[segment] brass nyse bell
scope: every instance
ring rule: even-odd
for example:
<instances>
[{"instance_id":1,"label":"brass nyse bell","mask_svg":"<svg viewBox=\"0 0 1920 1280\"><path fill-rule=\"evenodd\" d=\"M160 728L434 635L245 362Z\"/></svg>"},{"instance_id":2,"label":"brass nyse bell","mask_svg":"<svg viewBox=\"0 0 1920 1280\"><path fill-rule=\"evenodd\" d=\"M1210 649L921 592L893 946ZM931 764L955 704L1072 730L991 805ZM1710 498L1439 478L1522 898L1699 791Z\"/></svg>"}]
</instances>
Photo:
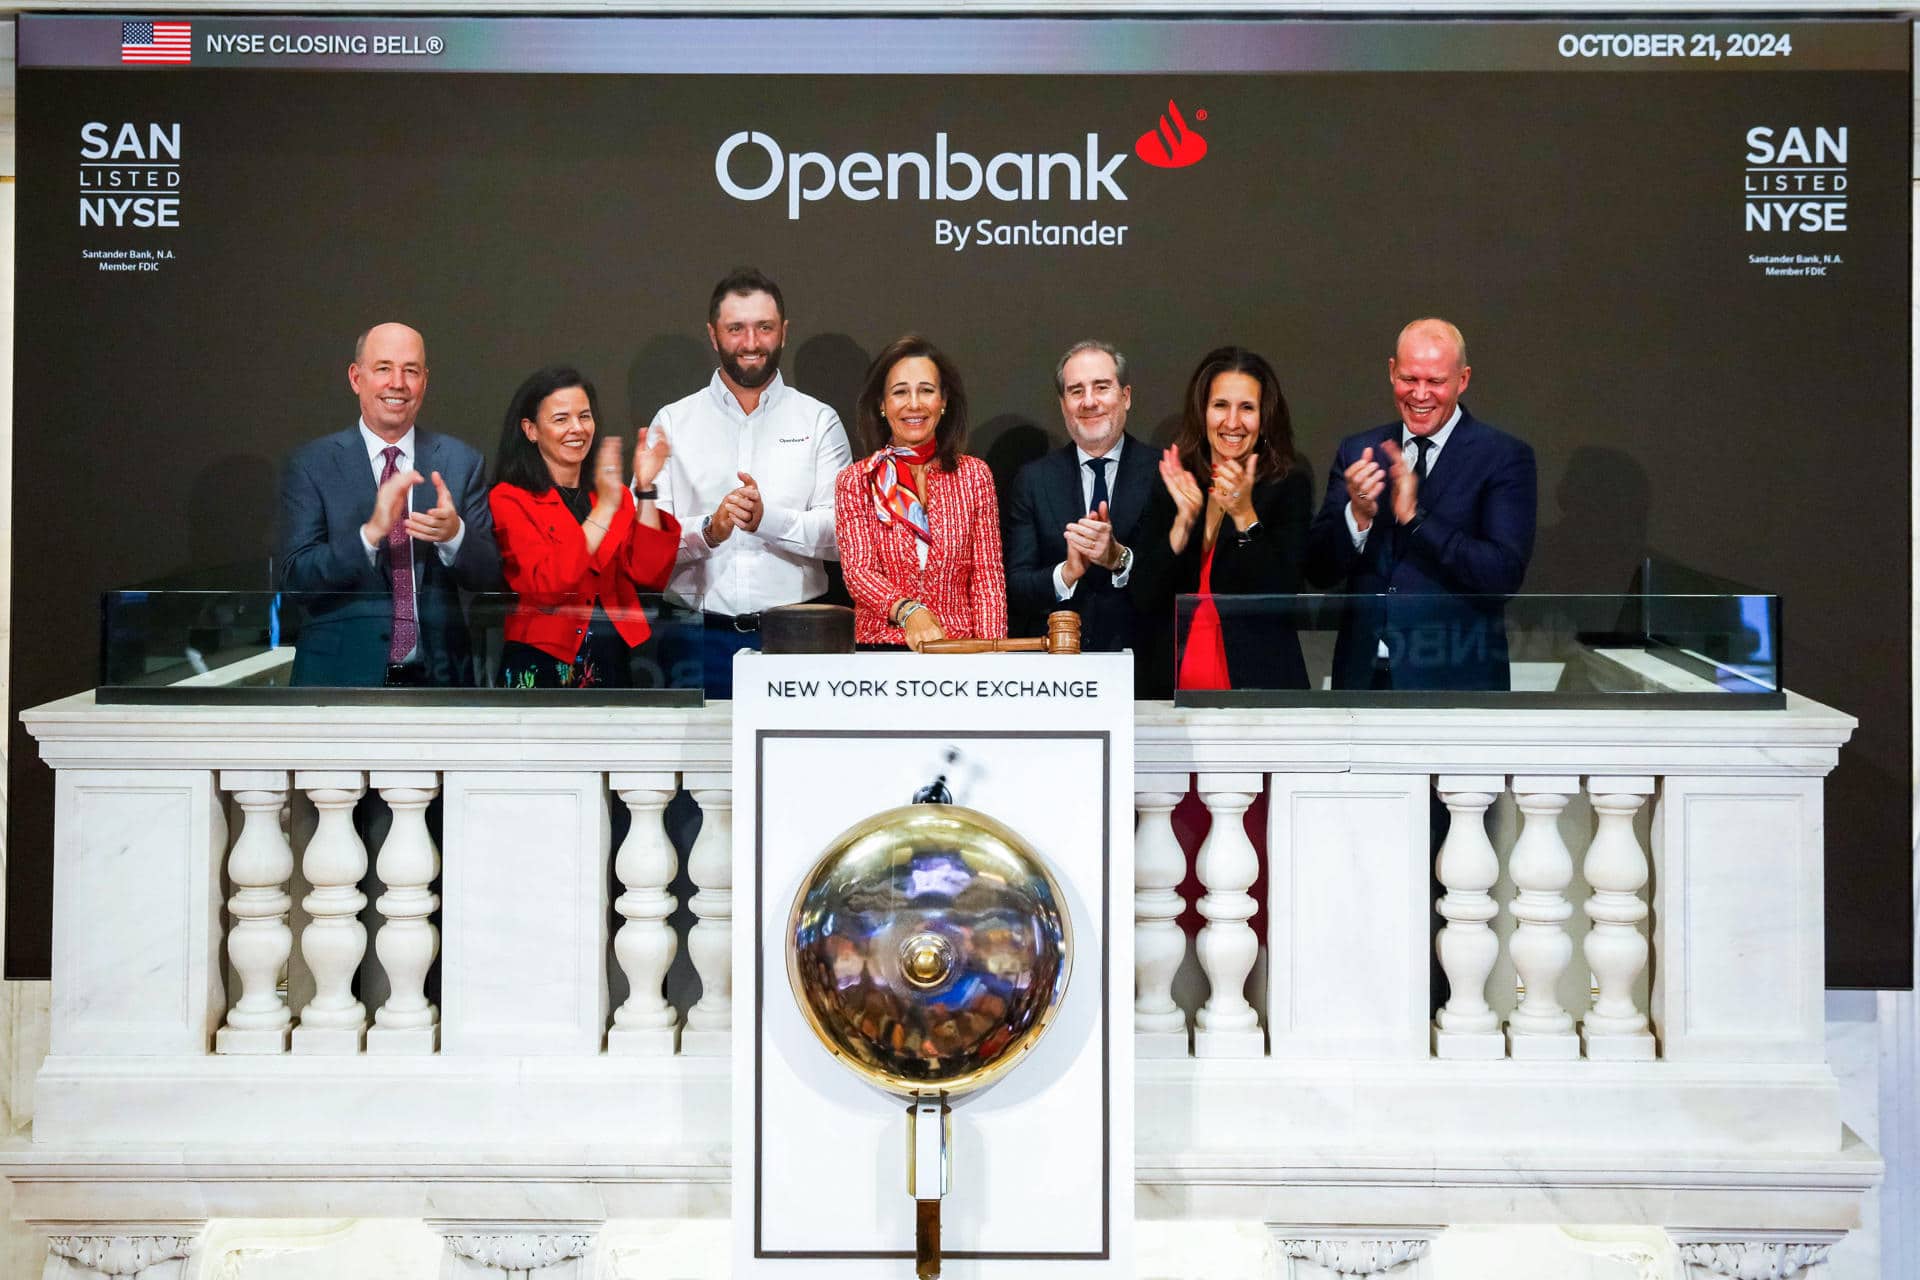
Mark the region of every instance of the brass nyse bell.
<instances>
[{"instance_id":1,"label":"brass nyse bell","mask_svg":"<svg viewBox=\"0 0 1920 1280\"><path fill-rule=\"evenodd\" d=\"M881 812L857 824L832 842L801 883L789 917L787 972L801 1010L818 1039L838 1060L870 1084L910 1100L909 1192L918 1202L918 1274L939 1275L938 1200L947 1183L945 1099L984 1087L1008 1072L1039 1042L1060 1006L1070 974L1071 925L1060 887L1038 854L1016 833L983 813L947 803L916 803Z\"/></svg>"}]
</instances>

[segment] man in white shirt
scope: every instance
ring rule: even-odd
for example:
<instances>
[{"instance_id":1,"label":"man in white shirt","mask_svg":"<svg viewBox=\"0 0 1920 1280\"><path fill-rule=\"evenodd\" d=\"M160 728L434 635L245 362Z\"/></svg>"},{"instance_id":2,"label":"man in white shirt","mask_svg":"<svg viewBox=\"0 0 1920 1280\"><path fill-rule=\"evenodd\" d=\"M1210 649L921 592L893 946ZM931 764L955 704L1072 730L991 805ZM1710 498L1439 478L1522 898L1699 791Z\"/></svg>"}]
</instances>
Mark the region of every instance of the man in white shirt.
<instances>
[{"instance_id":1,"label":"man in white shirt","mask_svg":"<svg viewBox=\"0 0 1920 1280\"><path fill-rule=\"evenodd\" d=\"M306 445L291 458L282 476L277 584L305 614L296 643L293 684L338 686L472 685L471 648L458 592L496 589L500 571L480 454L460 441L415 427L428 375L422 335L403 323L375 325L358 338L347 378L361 406L358 425Z\"/></svg>"},{"instance_id":2,"label":"man in white shirt","mask_svg":"<svg viewBox=\"0 0 1920 1280\"><path fill-rule=\"evenodd\" d=\"M833 507L834 475L852 459L844 429L832 408L786 385L778 370L788 324L778 284L751 268L739 268L717 283L710 299L707 334L719 364L708 386L656 412L651 429L666 433L672 453L658 481L658 506L675 514L684 530L668 593L704 615L703 682L709 697L731 698L733 653L757 645L760 613L771 607L814 600L827 590L826 559L837 559Z\"/></svg>"}]
</instances>

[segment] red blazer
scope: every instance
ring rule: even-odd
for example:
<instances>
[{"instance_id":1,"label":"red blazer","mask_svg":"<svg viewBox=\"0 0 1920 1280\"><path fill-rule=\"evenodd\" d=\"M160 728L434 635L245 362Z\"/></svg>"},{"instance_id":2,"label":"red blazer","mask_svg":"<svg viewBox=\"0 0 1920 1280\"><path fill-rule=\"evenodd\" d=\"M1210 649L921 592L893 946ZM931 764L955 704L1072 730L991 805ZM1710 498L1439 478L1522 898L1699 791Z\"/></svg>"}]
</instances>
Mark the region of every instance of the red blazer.
<instances>
[{"instance_id":1,"label":"red blazer","mask_svg":"<svg viewBox=\"0 0 1920 1280\"><path fill-rule=\"evenodd\" d=\"M884 526L878 521L865 474L865 460L857 460L839 472L835 486L835 529L846 585L855 602L856 642L905 644L904 630L886 622L892 607L905 597L917 600L932 610L949 638L1004 638L1007 627L1006 593L996 495L990 468L978 458L963 455L953 473L929 466L925 504L933 540L924 570L918 563L914 537L897 522Z\"/></svg>"},{"instance_id":2,"label":"red blazer","mask_svg":"<svg viewBox=\"0 0 1920 1280\"><path fill-rule=\"evenodd\" d=\"M519 597L505 625L505 639L526 643L564 662L577 656L596 601L602 604L624 641L634 647L646 640L651 632L639 605L638 592L663 590L672 569L681 529L673 515L661 510L661 530L638 523L632 494L625 493L595 554L588 556L584 531L554 487L539 496L505 482L493 487L489 500L506 586Z\"/></svg>"}]
</instances>

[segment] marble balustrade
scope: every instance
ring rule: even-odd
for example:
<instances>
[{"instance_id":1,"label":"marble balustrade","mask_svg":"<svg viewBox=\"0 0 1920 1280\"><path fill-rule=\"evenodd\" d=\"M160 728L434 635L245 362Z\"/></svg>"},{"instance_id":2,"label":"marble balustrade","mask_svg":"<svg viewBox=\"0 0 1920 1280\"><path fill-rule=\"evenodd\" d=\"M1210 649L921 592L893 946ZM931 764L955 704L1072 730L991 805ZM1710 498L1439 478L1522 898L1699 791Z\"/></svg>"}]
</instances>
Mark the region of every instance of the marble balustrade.
<instances>
[{"instance_id":1,"label":"marble balustrade","mask_svg":"<svg viewBox=\"0 0 1920 1280\"><path fill-rule=\"evenodd\" d=\"M1686 1233L1701 1267L1749 1247L1824 1247L1855 1223L1878 1158L1842 1128L1823 1039L1822 786L1852 719L1794 697L1776 711L1190 710L1141 703L1136 723L1134 952L1140 1212L1266 1220L1303 1275L1357 1251L1407 1267L1446 1223L1645 1221ZM84 694L25 713L57 784L53 1013L32 1141L1 1160L22 1217L69 1228L60 1239L187 1239L208 1216L420 1215L440 1225L465 1268L483 1240L564 1240L576 1261L605 1219L725 1211L733 861L730 724L725 703L703 709L101 706ZM1172 813L1192 793L1208 814L1192 898ZM683 791L699 809L697 835L676 849L666 817ZM1263 798L1266 827L1249 835L1246 817Z\"/></svg>"}]
</instances>

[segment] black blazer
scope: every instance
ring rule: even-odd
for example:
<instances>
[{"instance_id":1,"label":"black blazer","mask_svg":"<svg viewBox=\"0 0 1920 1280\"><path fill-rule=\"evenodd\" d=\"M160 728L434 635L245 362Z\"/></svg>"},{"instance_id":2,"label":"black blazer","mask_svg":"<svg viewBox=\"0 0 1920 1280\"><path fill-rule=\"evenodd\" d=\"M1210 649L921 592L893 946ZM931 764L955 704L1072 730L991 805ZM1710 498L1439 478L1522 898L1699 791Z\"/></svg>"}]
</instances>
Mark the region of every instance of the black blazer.
<instances>
[{"instance_id":1,"label":"black blazer","mask_svg":"<svg viewBox=\"0 0 1920 1280\"><path fill-rule=\"evenodd\" d=\"M1283 477L1263 479L1254 486L1253 505L1258 522L1243 546L1230 521L1223 521L1214 554L1210 588L1216 597L1255 594L1295 594L1303 589L1303 567L1311 509L1311 482L1304 468L1297 464ZM1154 614L1152 668L1163 697L1171 695L1175 673L1173 597L1197 590L1203 557L1204 506L1184 551L1175 557L1168 542L1177 509L1163 483L1158 485L1142 527L1129 589L1141 610ZM1222 633L1231 683L1237 689L1307 689L1307 674L1295 630L1276 612L1241 613L1221 604Z\"/></svg>"},{"instance_id":2,"label":"black blazer","mask_svg":"<svg viewBox=\"0 0 1920 1280\"><path fill-rule=\"evenodd\" d=\"M1052 579L1054 567L1066 559L1065 526L1085 515L1082 485L1082 467L1071 443L1023 466L1014 478L1003 514L1002 538L1010 609L1009 636L1043 635L1047 613L1069 608L1082 616L1082 650L1109 652L1138 648L1144 621L1132 595L1113 586L1111 572L1091 567L1067 601L1056 601ZM1117 467L1109 469L1110 512L1115 540L1136 550L1148 505L1159 490L1156 450L1126 435ZM1136 651L1136 694L1140 697L1146 670Z\"/></svg>"}]
</instances>

